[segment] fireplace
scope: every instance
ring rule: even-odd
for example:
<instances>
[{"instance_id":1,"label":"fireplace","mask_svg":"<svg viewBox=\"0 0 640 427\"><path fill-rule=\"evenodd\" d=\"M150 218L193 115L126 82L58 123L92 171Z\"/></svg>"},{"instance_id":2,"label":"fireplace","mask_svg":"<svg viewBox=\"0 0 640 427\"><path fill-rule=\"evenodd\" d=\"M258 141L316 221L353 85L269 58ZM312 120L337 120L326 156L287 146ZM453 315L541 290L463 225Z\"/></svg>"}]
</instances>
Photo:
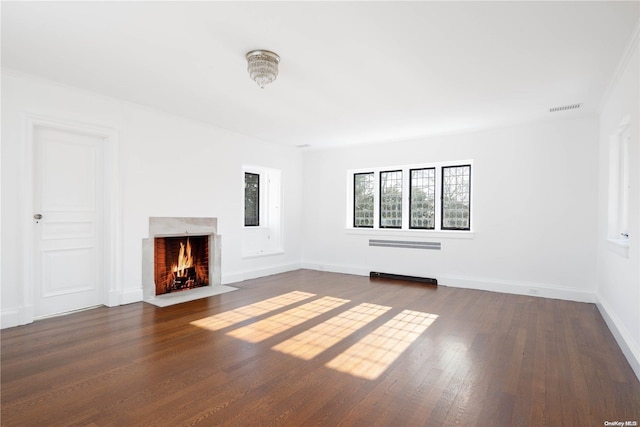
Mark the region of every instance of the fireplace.
<instances>
[{"instance_id":1,"label":"fireplace","mask_svg":"<svg viewBox=\"0 0 640 427\"><path fill-rule=\"evenodd\" d=\"M157 295L188 290L209 285L209 236L205 235L181 237L154 237L154 271L155 293Z\"/></svg>"},{"instance_id":2,"label":"fireplace","mask_svg":"<svg viewBox=\"0 0 640 427\"><path fill-rule=\"evenodd\" d=\"M143 296L145 301L158 306L165 306L219 294L238 289L221 284L221 237L217 232L217 218L175 217L149 217L149 238L143 239L142 246L143 264L142 268Z\"/></svg>"}]
</instances>

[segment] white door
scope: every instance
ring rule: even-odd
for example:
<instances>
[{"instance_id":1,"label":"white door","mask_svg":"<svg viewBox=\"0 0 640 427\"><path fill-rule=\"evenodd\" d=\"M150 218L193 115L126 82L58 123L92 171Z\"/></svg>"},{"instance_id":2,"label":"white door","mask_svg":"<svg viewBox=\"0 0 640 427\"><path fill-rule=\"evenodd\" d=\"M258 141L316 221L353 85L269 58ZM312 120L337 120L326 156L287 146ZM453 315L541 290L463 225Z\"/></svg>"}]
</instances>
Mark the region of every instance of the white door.
<instances>
[{"instance_id":1,"label":"white door","mask_svg":"<svg viewBox=\"0 0 640 427\"><path fill-rule=\"evenodd\" d=\"M43 127L36 127L33 134L34 162L33 222L35 242L34 283L34 314L36 318L99 305L103 302L103 219L103 148L103 139L100 137Z\"/></svg>"}]
</instances>

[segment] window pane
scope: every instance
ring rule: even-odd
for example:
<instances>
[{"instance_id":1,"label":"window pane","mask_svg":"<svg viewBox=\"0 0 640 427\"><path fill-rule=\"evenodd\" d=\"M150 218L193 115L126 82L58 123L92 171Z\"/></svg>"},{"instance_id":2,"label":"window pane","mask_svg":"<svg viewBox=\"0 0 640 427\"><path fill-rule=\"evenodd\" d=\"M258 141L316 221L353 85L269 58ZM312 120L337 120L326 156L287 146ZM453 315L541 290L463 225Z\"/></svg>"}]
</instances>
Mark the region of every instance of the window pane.
<instances>
[{"instance_id":1,"label":"window pane","mask_svg":"<svg viewBox=\"0 0 640 427\"><path fill-rule=\"evenodd\" d=\"M402 224L402 171L389 171L380 173L380 228L401 228Z\"/></svg>"},{"instance_id":2,"label":"window pane","mask_svg":"<svg viewBox=\"0 0 640 427\"><path fill-rule=\"evenodd\" d=\"M435 229L435 168L425 168L423 169L414 169L410 170L410 228L429 229Z\"/></svg>"},{"instance_id":3,"label":"window pane","mask_svg":"<svg viewBox=\"0 0 640 427\"><path fill-rule=\"evenodd\" d=\"M354 227L373 227L374 201L374 175L372 171L371 173L362 173L354 174Z\"/></svg>"},{"instance_id":4,"label":"window pane","mask_svg":"<svg viewBox=\"0 0 640 427\"><path fill-rule=\"evenodd\" d=\"M260 178L259 174L249 173L245 173L245 182L244 205L245 218L244 225L247 226L259 226L259 194Z\"/></svg>"},{"instance_id":5,"label":"window pane","mask_svg":"<svg viewBox=\"0 0 640 427\"><path fill-rule=\"evenodd\" d=\"M470 164L461 166L443 167L442 170L442 229L470 230Z\"/></svg>"}]
</instances>

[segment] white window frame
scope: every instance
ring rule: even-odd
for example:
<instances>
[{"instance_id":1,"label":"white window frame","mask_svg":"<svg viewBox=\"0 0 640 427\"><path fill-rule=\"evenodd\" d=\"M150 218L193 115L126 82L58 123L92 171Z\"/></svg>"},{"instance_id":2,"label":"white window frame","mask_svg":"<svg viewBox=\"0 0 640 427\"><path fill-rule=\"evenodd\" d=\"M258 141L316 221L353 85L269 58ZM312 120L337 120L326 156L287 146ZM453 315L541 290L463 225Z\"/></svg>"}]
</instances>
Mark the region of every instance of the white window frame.
<instances>
[{"instance_id":1,"label":"white window frame","mask_svg":"<svg viewBox=\"0 0 640 427\"><path fill-rule=\"evenodd\" d=\"M346 191L346 204L345 231L350 234L397 236L408 236L454 238L470 239L474 237L475 232L474 225L474 190L475 186L474 177L474 163L472 159L403 165L393 165L377 167L352 169L347 170L346 177L347 186ZM471 165L470 178L471 183L470 206L470 230L442 230L441 211L442 177L442 167L453 166L464 166ZM409 210L410 202L409 198L410 176L410 169L435 168L436 172L436 181L435 196L436 200L435 215L435 229L420 229L410 228L409 219L410 214ZM392 170L401 170L403 175L402 222L401 228L380 228L380 172L390 171ZM373 172L375 189L374 196L374 218L373 227L353 227L354 179L354 174Z\"/></svg>"},{"instance_id":2,"label":"white window frame","mask_svg":"<svg viewBox=\"0 0 640 427\"><path fill-rule=\"evenodd\" d=\"M282 201L282 170L259 166L245 165L242 169L242 202L244 207L244 181L245 173L251 173L259 175L259 226L244 226L244 208L242 217L243 240L242 257L248 258L280 254L284 253L283 242L283 222Z\"/></svg>"},{"instance_id":3,"label":"white window frame","mask_svg":"<svg viewBox=\"0 0 640 427\"><path fill-rule=\"evenodd\" d=\"M244 198L244 204L245 212L244 227L258 227L263 225L263 209L265 204L264 200L265 198L263 194L264 190L264 183L265 177L257 172L253 172L246 170L244 172L244 183L245 187ZM246 225L246 178L247 174L255 175L258 176L258 195L257 210L258 216L256 225Z\"/></svg>"},{"instance_id":4,"label":"white window frame","mask_svg":"<svg viewBox=\"0 0 640 427\"><path fill-rule=\"evenodd\" d=\"M630 116L625 116L609 139L609 183L608 206L608 220L607 239L613 251L628 258L629 234L629 210L630 176Z\"/></svg>"}]
</instances>

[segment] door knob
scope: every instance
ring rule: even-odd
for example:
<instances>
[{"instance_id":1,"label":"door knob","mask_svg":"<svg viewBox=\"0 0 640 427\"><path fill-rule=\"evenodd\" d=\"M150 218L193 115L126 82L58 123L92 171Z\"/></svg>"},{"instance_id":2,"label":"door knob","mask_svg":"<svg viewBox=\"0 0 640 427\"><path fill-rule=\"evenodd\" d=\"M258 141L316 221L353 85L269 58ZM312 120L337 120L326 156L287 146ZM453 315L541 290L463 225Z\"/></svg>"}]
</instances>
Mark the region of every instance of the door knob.
<instances>
[{"instance_id":1,"label":"door knob","mask_svg":"<svg viewBox=\"0 0 640 427\"><path fill-rule=\"evenodd\" d=\"M33 219L40 220L42 219L42 215L40 214L35 214L33 217L35 218Z\"/></svg>"}]
</instances>

